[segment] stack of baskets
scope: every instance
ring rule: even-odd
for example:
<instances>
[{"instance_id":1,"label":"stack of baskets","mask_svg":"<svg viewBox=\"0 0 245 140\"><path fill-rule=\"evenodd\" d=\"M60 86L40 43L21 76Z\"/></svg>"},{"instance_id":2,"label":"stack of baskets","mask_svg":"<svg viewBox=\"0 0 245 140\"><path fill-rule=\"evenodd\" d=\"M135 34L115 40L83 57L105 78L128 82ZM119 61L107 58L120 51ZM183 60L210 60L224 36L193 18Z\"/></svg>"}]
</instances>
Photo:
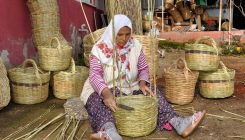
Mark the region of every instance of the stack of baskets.
<instances>
[{"instance_id":1,"label":"stack of baskets","mask_svg":"<svg viewBox=\"0 0 245 140\"><path fill-rule=\"evenodd\" d=\"M234 83L233 78L234 80L235 71L231 69L226 68L223 64L224 63L220 63L220 58L218 54L218 49L215 40L209 37L199 37L194 44L186 44L185 51L185 56L188 67L192 70L200 71L199 81L199 87L201 95L207 98L223 98L228 97L232 95L234 91ZM205 41L207 41L204 43L208 43L212 45L208 45L200 42ZM218 68L220 64L222 65L222 69L218 69Z\"/></svg>"},{"instance_id":2,"label":"stack of baskets","mask_svg":"<svg viewBox=\"0 0 245 140\"><path fill-rule=\"evenodd\" d=\"M126 105L134 108L134 110L130 111L123 109L119 108L116 112L113 113L114 116L116 121L116 125L117 129L121 135L132 137L136 137L149 135L153 130L155 130L157 123L157 118L158 112L157 99L153 97L141 95L136 95L132 96L126 96L118 97L116 98L117 102L117 103Z\"/></svg>"},{"instance_id":3,"label":"stack of baskets","mask_svg":"<svg viewBox=\"0 0 245 140\"><path fill-rule=\"evenodd\" d=\"M46 100L48 96L48 91L50 76L50 72L45 72L39 69L34 61L30 59L26 59L21 67L15 68L13 68L8 71L10 80L11 82L11 86L13 94L13 98L14 102L21 104L33 104L42 102ZM27 67L29 63L33 66L31 67Z\"/></svg>"},{"instance_id":4,"label":"stack of baskets","mask_svg":"<svg viewBox=\"0 0 245 140\"><path fill-rule=\"evenodd\" d=\"M176 65L171 65L173 66L166 69L164 69L165 87L165 95L167 100L172 103L182 105L190 103L193 99L194 98L195 86L198 78L199 72L195 71L191 71L187 66L186 61L182 59L179 59ZM183 68L179 68L177 65L181 62L185 63Z\"/></svg>"},{"instance_id":5,"label":"stack of baskets","mask_svg":"<svg viewBox=\"0 0 245 140\"><path fill-rule=\"evenodd\" d=\"M0 59L0 111L3 107L7 106L10 100L10 94L9 79L8 80L6 69L1 58Z\"/></svg>"},{"instance_id":6,"label":"stack of baskets","mask_svg":"<svg viewBox=\"0 0 245 140\"><path fill-rule=\"evenodd\" d=\"M54 83L53 88L53 92L55 96L56 97L60 99L66 99L74 97L78 97L82 91L82 90L84 83L88 76L88 71L89 71L87 67L79 66L75 66L75 63L73 59L72 58L70 69L66 71L61 71L54 75L53 80Z\"/></svg>"}]
</instances>

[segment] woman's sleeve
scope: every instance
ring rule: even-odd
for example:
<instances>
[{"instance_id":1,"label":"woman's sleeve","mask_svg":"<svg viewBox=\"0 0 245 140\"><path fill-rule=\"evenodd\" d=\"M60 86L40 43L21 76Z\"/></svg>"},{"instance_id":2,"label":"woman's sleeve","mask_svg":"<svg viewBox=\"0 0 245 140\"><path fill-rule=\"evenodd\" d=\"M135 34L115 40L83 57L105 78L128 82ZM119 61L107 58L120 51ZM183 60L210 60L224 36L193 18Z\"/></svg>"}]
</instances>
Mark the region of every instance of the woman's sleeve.
<instances>
[{"instance_id":1,"label":"woman's sleeve","mask_svg":"<svg viewBox=\"0 0 245 140\"><path fill-rule=\"evenodd\" d=\"M108 87L107 86L105 82L102 77L103 77L103 70L102 66L100 62L95 56L91 55L90 58L89 62L90 66L89 73L89 80L91 85L96 92L97 92L100 96L104 88Z\"/></svg>"},{"instance_id":2,"label":"woman's sleeve","mask_svg":"<svg viewBox=\"0 0 245 140\"><path fill-rule=\"evenodd\" d=\"M141 49L140 57L139 55L137 67L138 67L138 78L139 82L141 80L147 81L146 82L150 83L149 80L149 68L144 55L143 51Z\"/></svg>"}]
</instances>

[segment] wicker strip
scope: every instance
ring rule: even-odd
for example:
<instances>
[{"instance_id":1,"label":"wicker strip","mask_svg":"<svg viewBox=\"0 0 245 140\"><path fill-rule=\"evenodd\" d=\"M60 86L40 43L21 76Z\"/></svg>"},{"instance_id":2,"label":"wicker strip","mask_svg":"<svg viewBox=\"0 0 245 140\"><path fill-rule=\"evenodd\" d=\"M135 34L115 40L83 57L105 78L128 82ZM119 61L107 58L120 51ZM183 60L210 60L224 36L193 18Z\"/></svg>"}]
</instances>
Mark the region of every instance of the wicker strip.
<instances>
[{"instance_id":1,"label":"wicker strip","mask_svg":"<svg viewBox=\"0 0 245 140\"><path fill-rule=\"evenodd\" d=\"M157 113L158 115L157 106L157 99L149 96L137 95L132 95L134 96L129 96L117 97L116 99L117 103L123 104L134 108L134 110L133 111L129 111L124 109L119 108L116 112L113 113L114 116L116 121L116 125L117 129L121 135L123 135L133 137L145 136L150 134L156 127L157 121Z\"/></svg>"},{"instance_id":2,"label":"wicker strip","mask_svg":"<svg viewBox=\"0 0 245 140\"><path fill-rule=\"evenodd\" d=\"M200 80L199 84L200 92L203 97L210 98L223 98L231 96L234 92L234 84L235 70L231 69L229 69L221 62L220 61L221 68L216 71L212 72L201 72L200 75L199 80ZM214 82L206 82L208 81L216 81Z\"/></svg>"},{"instance_id":3,"label":"wicker strip","mask_svg":"<svg viewBox=\"0 0 245 140\"><path fill-rule=\"evenodd\" d=\"M48 72L44 72L38 68L35 62L36 61L30 60L32 59L29 59L25 60L22 66L18 68L15 68L8 70L11 83L11 86L13 94L13 98L14 102L21 104L33 104L42 102L46 100L48 96L48 88L49 84L42 84L44 83L48 83L50 79L50 73ZM23 83L31 85L38 85L36 86L27 86L19 85L19 83ZM32 65L32 67L27 67L28 63Z\"/></svg>"},{"instance_id":4,"label":"wicker strip","mask_svg":"<svg viewBox=\"0 0 245 140\"><path fill-rule=\"evenodd\" d=\"M218 55L218 49L215 40L209 37L199 37L194 44L187 44L185 45L185 49L186 53L185 54L185 58L189 68L192 70L205 71L216 71L218 68L220 59ZM206 44L200 44L201 41L209 41L211 44L211 46L210 46ZM199 53L188 53L190 52L201 52ZM212 55L215 54L217 55Z\"/></svg>"},{"instance_id":5,"label":"wicker strip","mask_svg":"<svg viewBox=\"0 0 245 140\"><path fill-rule=\"evenodd\" d=\"M166 69L164 69L164 75L163 75L165 79L165 95L167 100L172 103L182 105L192 102L192 101L194 97L194 91L197 80L199 73L196 71L190 71L185 61L186 60L180 59L177 61L177 65L175 65L172 66ZM183 62L184 64L184 68L182 69L177 67L177 66L180 62Z\"/></svg>"},{"instance_id":6,"label":"wicker strip","mask_svg":"<svg viewBox=\"0 0 245 140\"><path fill-rule=\"evenodd\" d=\"M6 106L7 106L9 102L11 97L10 98L10 93L9 78L8 80L6 69L3 63L1 57L0 59L0 109L1 109Z\"/></svg>"}]
</instances>

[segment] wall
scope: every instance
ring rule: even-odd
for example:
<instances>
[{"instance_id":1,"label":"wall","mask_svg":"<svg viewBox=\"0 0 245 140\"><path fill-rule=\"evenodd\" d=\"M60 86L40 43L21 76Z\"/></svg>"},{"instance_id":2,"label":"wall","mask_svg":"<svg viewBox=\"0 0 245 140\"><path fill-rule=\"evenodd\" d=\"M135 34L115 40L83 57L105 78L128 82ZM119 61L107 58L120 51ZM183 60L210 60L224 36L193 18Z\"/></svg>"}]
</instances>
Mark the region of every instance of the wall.
<instances>
[{"instance_id":1,"label":"wall","mask_svg":"<svg viewBox=\"0 0 245 140\"><path fill-rule=\"evenodd\" d=\"M27 58L36 58L36 49L33 45L31 35L31 23L29 15L29 11L26 4L27 0L0 0L0 54L7 68L19 65ZM83 36L88 33L88 28L83 15L81 8L80 3L74 0L58 0L60 10L61 26L61 31L64 36L72 45L75 49L74 55L76 56L79 50L80 43ZM92 30L95 31L94 16L94 12L99 13L104 12L96 9L96 7L87 4L83 4L90 25ZM95 19L97 19L97 25L101 25L100 17L97 13Z\"/></svg>"}]
</instances>

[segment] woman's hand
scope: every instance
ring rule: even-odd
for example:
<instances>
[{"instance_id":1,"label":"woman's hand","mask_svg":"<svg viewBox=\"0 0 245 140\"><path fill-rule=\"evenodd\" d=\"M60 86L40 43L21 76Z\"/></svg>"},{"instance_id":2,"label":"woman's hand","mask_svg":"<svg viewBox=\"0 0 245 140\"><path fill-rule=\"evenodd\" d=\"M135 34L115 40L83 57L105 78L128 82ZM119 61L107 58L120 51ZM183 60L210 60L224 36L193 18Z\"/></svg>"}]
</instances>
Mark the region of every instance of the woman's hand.
<instances>
[{"instance_id":1,"label":"woman's hand","mask_svg":"<svg viewBox=\"0 0 245 140\"><path fill-rule=\"evenodd\" d=\"M103 100L104 104L108 107L114 112L118 109L117 108L116 102L113 95L109 89L110 88L106 88L102 91L102 95L104 99Z\"/></svg>"},{"instance_id":2,"label":"woman's hand","mask_svg":"<svg viewBox=\"0 0 245 140\"><path fill-rule=\"evenodd\" d=\"M149 94L151 95L149 96L155 96L155 95L146 84L147 83L143 80L142 79L139 83L140 90L142 91L145 96Z\"/></svg>"}]
</instances>

